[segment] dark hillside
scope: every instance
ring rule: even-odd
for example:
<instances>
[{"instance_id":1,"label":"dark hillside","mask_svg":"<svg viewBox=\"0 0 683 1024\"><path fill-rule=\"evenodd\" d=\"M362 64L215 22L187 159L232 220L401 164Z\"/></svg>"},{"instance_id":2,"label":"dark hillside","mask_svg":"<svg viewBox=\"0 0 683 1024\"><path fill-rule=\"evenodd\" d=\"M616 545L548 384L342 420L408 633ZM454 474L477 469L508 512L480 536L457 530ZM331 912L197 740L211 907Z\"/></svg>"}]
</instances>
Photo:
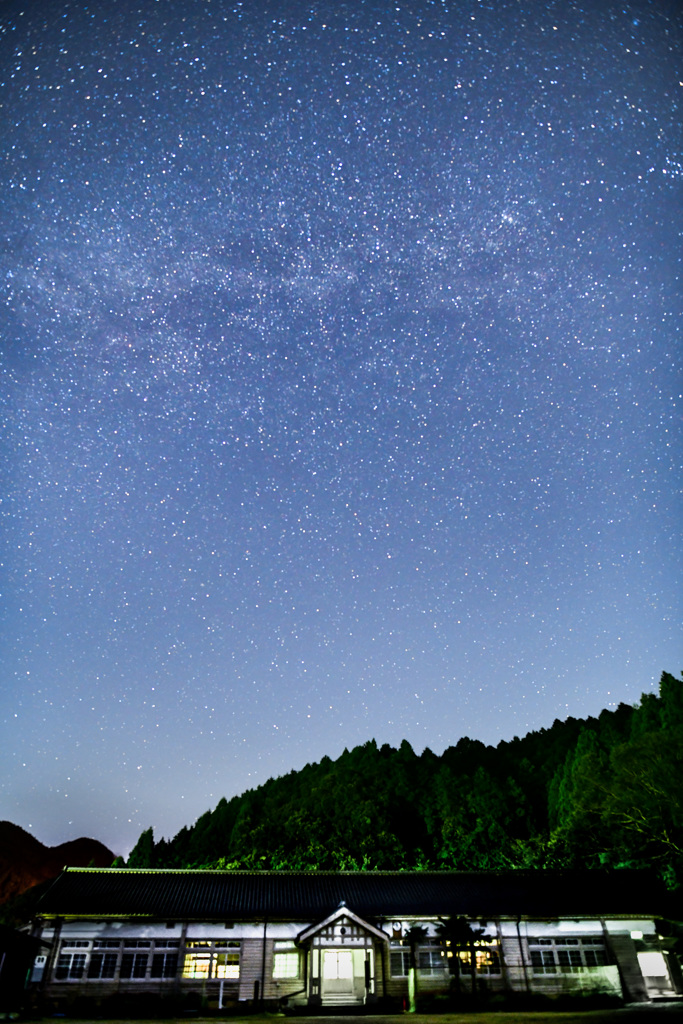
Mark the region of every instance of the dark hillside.
<instances>
[{"instance_id":1,"label":"dark hillside","mask_svg":"<svg viewBox=\"0 0 683 1024\"><path fill-rule=\"evenodd\" d=\"M65 865L106 867L111 865L115 855L98 841L90 838L81 838L53 847L47 847L22 828L8 821L0 821L0 905L47 879L56 877Z\"/></svg>"}]
</instances>

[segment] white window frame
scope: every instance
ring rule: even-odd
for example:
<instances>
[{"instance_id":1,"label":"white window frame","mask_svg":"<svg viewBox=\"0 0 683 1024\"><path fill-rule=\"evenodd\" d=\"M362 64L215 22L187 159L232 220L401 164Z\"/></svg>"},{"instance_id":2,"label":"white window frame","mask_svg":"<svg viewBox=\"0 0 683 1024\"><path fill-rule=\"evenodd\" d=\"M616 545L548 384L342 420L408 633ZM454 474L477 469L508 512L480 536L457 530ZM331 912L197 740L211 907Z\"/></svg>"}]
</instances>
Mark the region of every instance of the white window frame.
<instances>
[{"instance_id":1,"label":"white window frame","mask_svg":"<svg viewBox=\"0 0 683 1024\"><path fill-rule=\"evenodd\" d=\"M81 949L77 952L68 949L64 951L64 946L62 946L54 970L54 980L71 982L76 981L80 981L85 977L88 961L88 951Z\"/></svg>"},{"instance_id":2,"label":"white window frame","mask_svg":"<svg viewBox=\"0 0 683 1024\"><path fill-rule=\"evenodd\" d=\"M423 977L442 977L447 971L447 963L441 946L420 946L417 950L418 973Z\"/></svg>"},{"instance_id":3,"label":"white window frame","mask_svg":"<svg viewBox=\"0 0 683 1024\"><path fill-rule=\"evenodd\" d=\"M602 968L607 964L607 954L604 938L597 936L544 936L542 937L528 937L527 941L532 971L535 975L545 974L550 975L581 973Z\"/></svg>"},{"instance_id":4,"label":"white window frame","mask_svg":"<svg viewBox=\"0 0 683 1024\"><path fill-rule=\"evenodd\" d=\"M502 974L501 961L501 953L498 942L494 940L489 942L478 940L474 945L477 976L489 976L498 977ZM461 975L471 976L471 950L469 946L458 948L454 954L459 960L459 968Z\"/></svg>"},{"instance_id":5,"label":"white window frame","mask_svg":"<svg viewBox=\"0 0 683 1024\"><path fill-rule=\"evenodd\" d=\"M273 955L272 978L276 980L282 980L297 979L301 977L301 956L299 950L292 941L275 940L273 946Z\"/></svg>"},{"instance_id":6,"label":"white window frame","mask_svg":"<svg viewBox=\"0 0 683 1024\"><path fill-rule=\"evenodd\" d=\"M240 976L241 958L241 942L232 940L190 940L186 943L180 977L184 980L221 980L238 981ZM206 963L206 971L197 968ZM196 965L194 970L191 969L193 964Z\"/></svg>"},{"instance_id":7,"label":"white window frame","mask_svg":"<svg viewBox=\"0 0 683 1024\"><path fill-rule=\"evenodd\" d=\"M399 942L391 942L389 955L390 957L390 977L407 977L410 966L410 949ZM400 960L400 971L396 971L395 967L399 965Z\"/></svg>"},{"instance_id":8,"label":"white window frame","mask_svg":"<svg viewBox=\"0 0 683 1024\"><path fill-rule=\"evenodd\" d=\"M300 976L300 955L298 951L294 950L290 951L275 951L273 957L273 966L272 977L277 980L298 979Z\"/></svg>"},{"instance_id":9,"label":"white window frame","mask_svg":"<svg viewBox=\"0 0 683 1024\"><path fill-rule=\"evenodd\" d=\"M128 950L124 944L119 969L119 977L121 981L132 982L143 981L147 979L150 965L150 949L135 950L137 949ZM124 962L126 966L126 973L124 973ZM130 966L130 973L127 972Z\"/></svg>"}]
</instances>

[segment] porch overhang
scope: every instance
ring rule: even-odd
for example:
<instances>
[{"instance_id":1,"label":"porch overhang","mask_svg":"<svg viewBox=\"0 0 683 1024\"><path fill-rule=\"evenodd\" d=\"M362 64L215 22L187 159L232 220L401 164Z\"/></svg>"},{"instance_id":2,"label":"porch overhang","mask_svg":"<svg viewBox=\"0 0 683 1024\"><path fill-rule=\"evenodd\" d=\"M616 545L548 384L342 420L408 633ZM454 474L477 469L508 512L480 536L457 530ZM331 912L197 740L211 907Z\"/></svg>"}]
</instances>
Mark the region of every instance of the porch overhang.
<instances>
[{"instance_id":1,"label":"porch overhang","mask_svg":"<svg viewBox=\"0 0 683 1024\"><path fill-rule=\"evenodd\" d=\"M388 943L391 937L381 929L363 919L344 904L341 904L336 910L325 919L310 926L298 934L297 943L304 944L324 932L335 930L335 926L341 923L341 919L348 919L349 922L379 941Z\"/></svg>"}]
</instances>

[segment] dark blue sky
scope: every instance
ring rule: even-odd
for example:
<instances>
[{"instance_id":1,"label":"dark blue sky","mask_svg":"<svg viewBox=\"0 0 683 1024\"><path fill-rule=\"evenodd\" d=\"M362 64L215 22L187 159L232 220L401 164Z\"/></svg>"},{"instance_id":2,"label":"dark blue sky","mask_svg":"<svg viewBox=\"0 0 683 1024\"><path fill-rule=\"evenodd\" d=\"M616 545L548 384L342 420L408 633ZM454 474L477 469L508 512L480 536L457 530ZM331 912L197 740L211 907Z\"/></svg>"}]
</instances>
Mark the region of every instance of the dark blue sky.
<instances>
[{"instance_id":1,"label":"dark blue sky","mask_svg":"<svg viewBox=\"0 0 683 1024\"><path fill-rule=\"evenodd\" d=\"M230 794L369 739L440 751L466 734L490 743L636 699L681 664L679 368L683 70L680 7L668 2L287 2L56 2L5 3L0 13L2 370L2 532L0 813L51 844L89 833L123 853L148 825L167 837Z\"/></svg>"}]
</instances>

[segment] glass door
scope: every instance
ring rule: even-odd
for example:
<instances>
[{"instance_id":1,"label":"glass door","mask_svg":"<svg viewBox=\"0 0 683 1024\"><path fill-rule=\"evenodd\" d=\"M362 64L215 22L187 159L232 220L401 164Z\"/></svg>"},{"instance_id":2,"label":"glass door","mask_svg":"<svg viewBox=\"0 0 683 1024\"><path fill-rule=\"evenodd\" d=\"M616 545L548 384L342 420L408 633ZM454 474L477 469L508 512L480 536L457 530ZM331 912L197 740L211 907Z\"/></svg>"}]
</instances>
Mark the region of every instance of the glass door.
<instances>
[{"instance_id":1,"label":"glass door","mask_svg":"<svg viewBox=\"0 0 683 1024\"><path fill-rule=\"evenodd\" d=\"M353 959L351 950L327 949L323 951L322 980L322 997L337 995L352 996L354 992L354 982Z\"/></svg>"}]
</instances>

